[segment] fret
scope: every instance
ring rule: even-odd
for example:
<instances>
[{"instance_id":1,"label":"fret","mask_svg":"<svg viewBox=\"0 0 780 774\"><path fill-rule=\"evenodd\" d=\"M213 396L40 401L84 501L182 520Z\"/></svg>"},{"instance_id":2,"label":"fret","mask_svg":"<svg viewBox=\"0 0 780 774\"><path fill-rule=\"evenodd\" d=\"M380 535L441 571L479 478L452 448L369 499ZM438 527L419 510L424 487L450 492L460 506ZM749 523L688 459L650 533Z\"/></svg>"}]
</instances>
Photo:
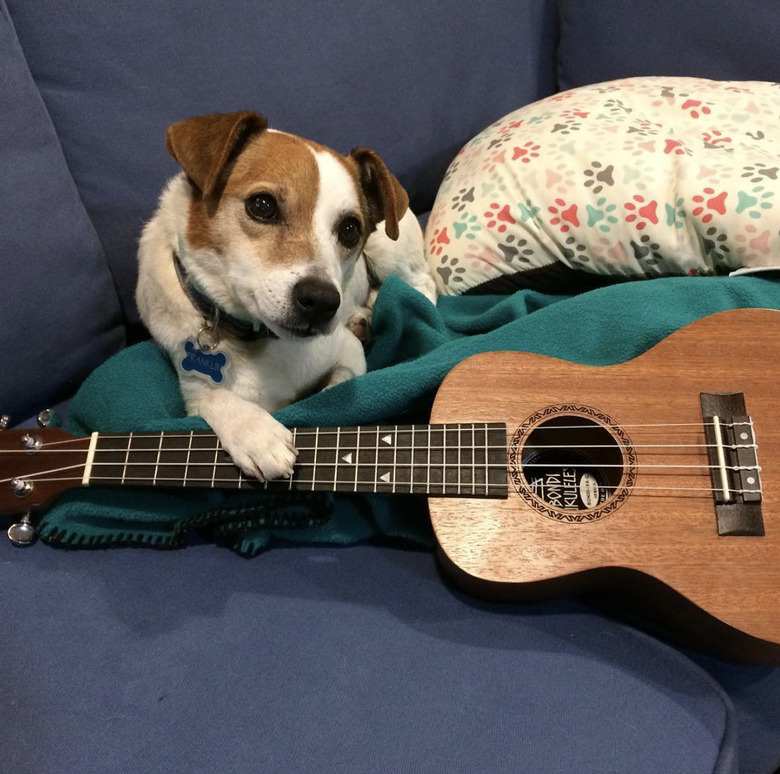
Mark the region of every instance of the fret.
<instances>
[{"instance_id":1,"label":"fret","mask_svg":"<svg viewBox=\"0 0 780 774\"><path fill-rule=\"evenodd\" d=\"M127 447L125 455L123 468L121 482L123 484L125 483L127 470L129 459L133 433L131 432L127 440ZM119 439L117 439L117 444L119 443Z\"/></svg>"},{"instance_id":2,"label":"fret","mask_svg":"<svg viewBox=\"0 0 780 774\"><path fill-rule=\"evenodd\" d=\"M188 440L186 457L184 471L184 479L186 480L188 476L191 459L192 445L194 432L190 431Z\"/></svg>"},{"instance_id":3,"label":"fret","mask_svg":"<svg viewBox=\"0 0 780 774\"><path fill-rule=\"evenodd\" d=\"M336 429L335 450L334 460L333 475L333 487L335 491L338 480L338 471L339 469L336 463L339 457L340 449L341 448L340 443L341 429L340 427Z\"/></svg>"},{"instance_id":4,"label":"fret","mask_svg":"<svg viewBox=\"0 0 780 774\"><path fill-rule=\"evenodd\" d=\"M152 485L156 485L158 472L160 461L160 456L162 449L163 439L164 437L162 433L159 435L159 439L157 451L157 455L152 483Z\"/></svg>"}]
</instances>

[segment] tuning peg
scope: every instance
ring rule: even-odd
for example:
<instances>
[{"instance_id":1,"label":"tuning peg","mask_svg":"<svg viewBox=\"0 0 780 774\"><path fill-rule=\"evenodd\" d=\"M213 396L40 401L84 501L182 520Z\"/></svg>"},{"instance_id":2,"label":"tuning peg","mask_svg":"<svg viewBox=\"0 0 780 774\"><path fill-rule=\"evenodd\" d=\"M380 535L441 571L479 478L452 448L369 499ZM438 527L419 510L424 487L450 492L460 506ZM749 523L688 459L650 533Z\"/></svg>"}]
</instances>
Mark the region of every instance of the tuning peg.
<instances>
[{"instance_id":1,"label":"tuning peg","mask_svg":"<svg viewBox=\"0 0 780 774\"><path fill-rule=\"evenodd\" d=\"M40 428L44 428L49 427L52 421L53 413L51 409L45 409L38 413L37 418L37 423Z\"/></svg>"},{"instance_id":2,"label":"tuning peg","mask_svg":"<svg viewBox=\"0 0 780 774\"><path fill-rule=\"evenodd\" d=\"M0 431L6 429L10 423L10 415L2 415L0 418Z\"/></svg>"},{"instance_id":3,"label":"tuning peg","mask_svg":"<svg viewBox=\"0 0 780 774\"><path fill-rule=\"evenodd\" d=\"M15 546L22 547L26 547L35 542L37 535L28 512L22 518L20 522L13 524L8 528L7 533L8 538Z\"/></svg>"}]
</instances>

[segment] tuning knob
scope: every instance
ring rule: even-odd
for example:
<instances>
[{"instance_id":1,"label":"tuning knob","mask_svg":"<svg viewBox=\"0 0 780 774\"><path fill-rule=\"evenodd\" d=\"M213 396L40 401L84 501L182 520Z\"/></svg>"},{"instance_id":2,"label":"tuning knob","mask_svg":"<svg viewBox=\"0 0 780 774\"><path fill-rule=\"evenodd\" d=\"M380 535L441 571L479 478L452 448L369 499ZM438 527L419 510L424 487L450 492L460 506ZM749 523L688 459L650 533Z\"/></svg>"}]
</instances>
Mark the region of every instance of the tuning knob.
<instances>
[{"instance_id":1,"label":"tuning knob","mask_svg":"<svg viewBox=\"0 0 780 774\"><path fill-rule=\"evenodd\" d=\"M0 418L0 431L6 429L10 423L10 415L2 415Z\"/></svg>"},{"instance_id":2,"label":"tuning knob","mask_svg":"<svg viewBox=\"0 0 780 774\"><path fill-rule=\"evenodd\" d=\"M8 528L7 533L8 538L15 546L22 547L26 547L35 542L37 535L31 520L29 512L23 516L20 522L13 524Z\"/></svg>"},{"instance_id":3,"label":"tuning knob","mask_svg":"<svg viewBox=\"0 0 780 774\"><path fill-rule=\"evenodd\" d=\"M38 413L37 418L37 423L40 428L45 428L50 426L52 422L53 416L53 411L50 409L45 409Z\"/></svg>"}]
</instances>

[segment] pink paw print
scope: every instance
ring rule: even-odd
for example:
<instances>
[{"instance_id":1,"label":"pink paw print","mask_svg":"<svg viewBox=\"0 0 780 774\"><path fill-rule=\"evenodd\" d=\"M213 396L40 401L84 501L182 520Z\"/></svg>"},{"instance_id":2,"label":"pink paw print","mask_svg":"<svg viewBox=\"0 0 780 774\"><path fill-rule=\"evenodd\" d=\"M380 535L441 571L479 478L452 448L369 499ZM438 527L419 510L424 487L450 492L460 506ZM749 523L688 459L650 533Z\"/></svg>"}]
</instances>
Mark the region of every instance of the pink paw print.
<instances>
[{"instance_id":1,"label":"pink paw print","mask_svg":"<svg viewBox=\"0 0 780 774\"><path fill-rule=\"evenodd\" d=\"M435 229L432 239L429 241L430 251L432 255L438 256L442 253L444 246L450 243L446 227L439 229Z\"/></svg>"},{"instance_id":2,"label":"pink paw print","mask_svg":"<svg viewBox=\"0 0 780 774\"><path fill-rule=\"evenodd\" d=\"M549 221L551 225L559 227L562 233L567 233L572 225L578 227L580 223L577 212L578 208L575 203L567 207L567 203L560 197L555 200L555 206L548 207L548 212L553 216Z\"/></svg>"},{"instance_id":3,"label":"pink paw print","mask_svg":"<svg viewBox=\"0 0 780 774\"><path fill-rule=\"evenodd\" d=\"M625 219L627 223L636 223L636 228L640 231L646 228L648 223L658 224L657 207L657 201L653 200L647 202L642 195L634 195L631 201L625 203L624 207L628 212Z\"/></svg>"},{"instance_id":4,"label":"pink paw print","mask_svg":"<svg viewBox=\"0 0 780 774\"><path fill-rule=\"evenodd\" d=\"M700 117L702 115L709 115L711 112L710 108L699 100L687 99L681 106L682 110L687 110L690 112L690 116L695 119Z\"/></svg>"},{"instance_id":5,"label":"pink paw print","mask_svg":"<svg viewBox=\"0 0 780 774\"><path fill-rule=\"evenodd\" d=\"M539 152L541 146L531 141L525 143L522 147L514 147L512 160L516 160L520 159L523 163L529 163L532 158L539 158Z\"/></svg>"},{"instance_id":6,"label":"pink paw print","mask_svg":"<svg viewBox=\"0 0 780 774\"><path fill-rule=\"evenodd\" d=\"M722 132L714 129L710 132L704 132L702 136L706 147L713 148L717 147L719 144L730 143L732 142L732 138L723 136Z\"/></svg>"},{"instance_id":7,"label":"pink paw print","mask_svg":"<svg viewBox=\"0 0 780 774\"><path fill-rule=\"evenodd\" d=\"M502 207L497 203L489 204L490 210L484 213L485 217L490 218L487 223L487 228L496 228L499 233L504 233L507 229L507 225L514 225L517 221L511 216L508 203Z\"/></svg>"},{"instance_id":8,"label":"pink paw print","mask_svg":"<svg viewBox=\"0 0 780 774\"><path fill-rule=\"evenodd\" d=\"M706 187L701 195L693 195L693 202L697 205L691 212L696 217L700 217L702 223L709 223L713 217L713 212L723 215L726 211L725 203L727 196L727 192L722 192L716 196L714 188Z\"/></svg>"},{"instance_id":9,"label":"pink paw print","mask_svg":"<svg viewBox=\"0 0 780 774\"><path fill-rule=\"evenodd\" d=\"M669 155L669 154L680 155L691 155L690 151L680 140L665 139L664 154Z\"/></svg>"}]
</instances>

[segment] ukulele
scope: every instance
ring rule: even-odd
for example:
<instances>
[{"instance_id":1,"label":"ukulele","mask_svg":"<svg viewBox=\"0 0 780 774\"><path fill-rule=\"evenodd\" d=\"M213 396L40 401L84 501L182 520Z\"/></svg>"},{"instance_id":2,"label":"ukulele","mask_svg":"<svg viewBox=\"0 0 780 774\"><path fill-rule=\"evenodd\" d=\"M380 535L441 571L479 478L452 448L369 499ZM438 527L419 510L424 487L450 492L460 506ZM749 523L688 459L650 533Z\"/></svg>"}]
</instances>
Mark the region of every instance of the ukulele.
<instances>
[{"instance_id":1,"label":"ukulele","mask_svg":"<svg viewBox=\"0 0 780 774\"><path fill-rule=\"evenodd\" d=\"M780 515L778 509L780 438L775 406L777 364L780 359L780 311L735 310L706 317L674 333L637 358L618 365L595 368L522 352L489 352L465 359L448 374L435 397L430 424L295 429L298 460L291 478L264 483L247 477L235 467L212 432L98 433L79 438L55 429L0 431L0 514L20 514L44 505L67 489L83 486L215 487L426 495L443 565L455 581L474 593L518 599L617 588L648 612L657 608L678 634L696 633L711 650L762 660L780 655Z\"/></svg>"}]
</instances>

